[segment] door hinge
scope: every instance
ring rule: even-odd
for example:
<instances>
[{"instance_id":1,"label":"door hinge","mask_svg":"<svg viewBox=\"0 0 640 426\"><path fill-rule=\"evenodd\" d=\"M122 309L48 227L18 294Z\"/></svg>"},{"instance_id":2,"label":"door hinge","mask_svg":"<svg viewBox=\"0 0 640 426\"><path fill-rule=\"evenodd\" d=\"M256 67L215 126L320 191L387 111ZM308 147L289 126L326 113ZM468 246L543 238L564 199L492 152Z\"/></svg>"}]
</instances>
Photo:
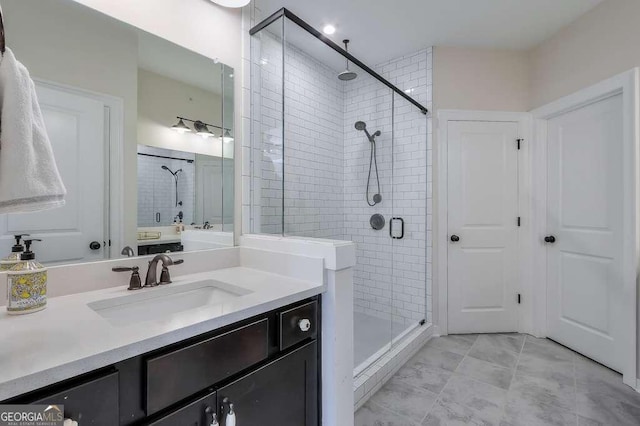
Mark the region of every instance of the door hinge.
<instances>
[{"instance_id":1,"label":"door hinge","mask_svg":"<svg viewBox=\"0 0 640 426\"><path fill-rule=\"evenodd\" d=\"M524 141L524 139L518 139L516 140L517 144L517 149L520 150L521 148L521 143L525 142Z\"/></svg>"},{"instance_id":2,"label":"door hinge","mask_svg":"<svg viewBox=\"0 0 640 426\"><path fill-rule=\"evenodd\" d=\"M520 227L521 225L521 217L517 217L517 226Z\"/></svg>"},{"instance_id":3,"label":"door hinge","mask_svg":"<svg viewBox=\"0 0 640 426\"><path fill-rule=\"evenodd\" d=\"M521 294L517 294L517 303L520 304L521 304Z\"/></svg>"}]
</instances>

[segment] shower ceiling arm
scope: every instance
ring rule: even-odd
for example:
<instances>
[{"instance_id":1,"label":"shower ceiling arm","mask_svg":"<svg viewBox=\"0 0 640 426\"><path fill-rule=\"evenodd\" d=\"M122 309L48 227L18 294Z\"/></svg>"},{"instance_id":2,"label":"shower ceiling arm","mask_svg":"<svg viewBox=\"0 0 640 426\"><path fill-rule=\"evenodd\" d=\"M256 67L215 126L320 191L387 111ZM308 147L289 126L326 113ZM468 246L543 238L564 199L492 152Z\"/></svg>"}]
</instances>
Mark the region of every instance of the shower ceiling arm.
<instances>
[{"instance_id":1,"label":"shower ceiling arm","mask_svg":"<svg viewBox=\"0 0 640 426\"><path fill-rule=\"evenodd\" d=\"M279 19L284 16L318 39L351 62L365 71L386 86L415 106L424 114L428 114L428 109L370 68L348 52L338 45L286 8L282 8L249 30L250 35L254 35L267 27Z\"/></svg>"}]
</instances>

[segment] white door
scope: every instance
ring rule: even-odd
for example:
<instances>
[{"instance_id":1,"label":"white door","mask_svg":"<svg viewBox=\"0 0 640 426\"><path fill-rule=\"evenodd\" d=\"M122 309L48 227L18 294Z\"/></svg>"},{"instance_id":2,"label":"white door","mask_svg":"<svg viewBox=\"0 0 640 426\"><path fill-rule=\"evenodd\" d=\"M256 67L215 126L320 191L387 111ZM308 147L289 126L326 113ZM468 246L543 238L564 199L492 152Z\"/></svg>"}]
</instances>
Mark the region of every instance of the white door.
<instances>
[{"instance_id":1,"label":"white door","mask_svg":"<svg viewBox=\"0 0 640 426\"><path fill-rule=\"evenodd\" d=\"M199 155L196 158L196 174L195 178L196 182L196 224L201 225L208 221L211 225L222 223L223 203L223 170L222 158Z\"/></svg>"},{"instance_id":2,"label":"white door","mask_svg":"<svg viewBox=\"0 0 640 426\"><path fill-rule=\"evenodd\" d=\"M518 122L489 122L449 121L448 126L448 327L448 333L505 332L518 331L517 311L518 229Z\"/></svg>"},{"instance_id":3,"label":"white door","mask_svg":"<svg viewBox=\"0 0 640 426\"><path fill-rule=\"evenodd\" d=\"M36 213L0 215L1 249L3 254L9 252L13 241L11 234L30 233L32 238L39 238L43 241L33 245L37 259L44 262L73 262L104 259L105 253L105 165L105 106L102 102L46 84L36 83L37 92L45 123L59 170L67 191L65 207ZM91 249L89 244L94 241L100 244L100 249Z\"/></svg>"},{"instance_id":4,"label":"white door","mask_svg":"<svg viewBox=\"0 0 640 426\"><path fill-rule=\"evenodd\" d=\"M622 371L623 361L622 338L622 310L615 307L623 305L622 281L622 154L623 134L622 95L617 95L561 115L548 121L548 167L548 210L547 221L548 237L555 237L555 242L547 244L547 333L549 337L618 371Z\"/></svg>"}]
</instances>

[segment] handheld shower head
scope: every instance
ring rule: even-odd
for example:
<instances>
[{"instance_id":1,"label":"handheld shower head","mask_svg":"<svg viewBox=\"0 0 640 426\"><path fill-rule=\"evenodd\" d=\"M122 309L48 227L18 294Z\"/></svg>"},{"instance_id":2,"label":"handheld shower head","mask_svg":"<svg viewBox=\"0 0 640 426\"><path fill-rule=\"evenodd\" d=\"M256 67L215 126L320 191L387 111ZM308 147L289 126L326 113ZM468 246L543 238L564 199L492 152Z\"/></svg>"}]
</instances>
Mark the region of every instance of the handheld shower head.
<instances>
[{"instance_id":1,"label":"handheld shower head","mask_svg":"<svg viewBox=\"0 0 640 426\"><path fill-rule=\"evenodd\" d=\"M161 168L164 170L170 171L168 167L166 165L162 165Z\"/></svg>"},{"instance_id":2,"label":"handheld shower head","mask_svg":"<svg viewBox=\"0 0 640 426\"><path fill-rule=\"evenodd\" d=\"M357 121L355 124L355 129L359 130L360 131L366 130L366 123L362 121Z\"/></svg>"}]
</instances>

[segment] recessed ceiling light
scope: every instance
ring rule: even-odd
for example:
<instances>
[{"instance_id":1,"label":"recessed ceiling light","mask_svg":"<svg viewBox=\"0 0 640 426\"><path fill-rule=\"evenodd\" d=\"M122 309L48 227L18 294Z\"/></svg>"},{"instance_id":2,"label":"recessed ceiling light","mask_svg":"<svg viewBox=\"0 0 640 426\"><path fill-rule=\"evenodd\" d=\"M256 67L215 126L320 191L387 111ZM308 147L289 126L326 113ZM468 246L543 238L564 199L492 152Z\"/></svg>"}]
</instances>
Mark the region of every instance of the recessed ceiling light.
<instances>
[{"instance_id":1,"label":"recessed ceiling light","mask_svg":"<svg viewBox=\"0 0 640 426\"><path fill-rule=\"evenodd\" d=\"M328 35L331 35L335 33L336 29L334 26L329 24L330 25L325 25L323 28L323 32Z\"/></svg>"}]
</instances>

